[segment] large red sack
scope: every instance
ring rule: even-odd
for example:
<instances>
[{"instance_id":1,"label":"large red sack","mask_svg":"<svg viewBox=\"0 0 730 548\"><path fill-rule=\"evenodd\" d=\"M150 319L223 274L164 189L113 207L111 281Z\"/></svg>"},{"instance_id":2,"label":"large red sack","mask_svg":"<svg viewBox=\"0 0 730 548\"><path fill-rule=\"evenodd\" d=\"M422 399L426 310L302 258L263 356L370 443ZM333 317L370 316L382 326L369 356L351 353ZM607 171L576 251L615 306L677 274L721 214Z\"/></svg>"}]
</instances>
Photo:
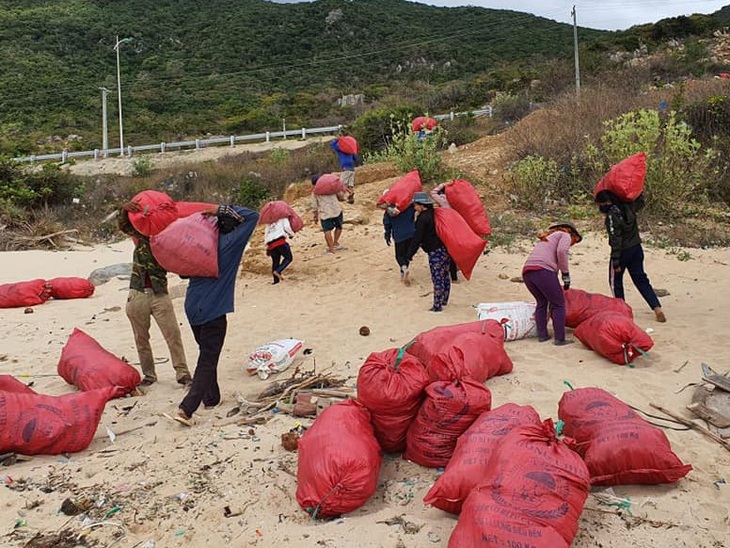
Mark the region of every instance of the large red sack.
<instances>
[{"instance_id":1,"label":"large red sack","mask_svg":"<svg viewBox=\"0 0 730 548\"><path fill-rule=\"evenodd\" d=\"M458 334L441 348L426 364L426 369L431 381L442 380L456 380L469 378L477 382L482 383L491 377L506 374L512 372L513 364L506 352L504 346L504 341L486 333L467 332Z\"/></svg>"},{"instance_id":2,"label":"large red sack","mask_svg":"<svg viewBox=\"0 0 730 548\"><path fill-rule=\"evenodd\" d=\"M34 280L10 283L0 285L0 308L30 307L45 303L51 297L51 288L45 279L34 279Z\"/></svg>"},{"instance_id":3,"label":"large red sack","mask_svg":"<svg viewBox=\"0 0 730 548\"><path fill-rule=\"evenodd\" d=\"M564 292L566 311L566 326L572 328L576 328L584 321L600 312L609 311L614 311L627 317L633 320L633 312L631 308L624 300L595 293L591 293L577 289L569 289Z\"/></svg>"},{"instance_id":4,"label":"large red sack","mask_svg":"<svg viewBox=\"0 0 730 548\"><path fill-rule=\"evenodd\" d=\"M564 393L559 403L558 416L564 423L564 434L575 439L576 449L586 462L593 485L656 484L673 483L684 477L692 468L690 464L685 465L672 450L668 439L663 431L647 422L625 403L600 388L590 387L574 390Z\"/></svg>"},{"instance_id":5,"label":"large red sack","mask_svg":"<svg viewBox=\"0 0 730 548\"><path fill-rule=\"evenodd\" d=\"M69 299L86 298L94 294L95 287L88 279L77 277L60 277L47 280L51 288L51 297L55 299Z\"/></svg>"},{"instance_id":6,"label":"large red sack","mask_svg":"<svg viewBox=\"0 0 730 548\"><path fill-rule=\"evenodd\" d=\"M347 190L344 184L341 180L338 175L330 173L328 174L324 174L319 177L313 189L313 193L317 195L329 195L341 193Z\"/></svg>"},{"instance_id":7,"label":"large red sack","mask_svg":"<svg viewBox=\"0 0 730 548\"><path fill-rule=\"evenodd\" d=\"M300 506L314 518L331 518L354 510L365 504L376 491L382 458L379 444L375 438L368 410L354 399L329 406L317 419L313 425L298 442L298 461L296 498Z\"/></svg>"},{"instance_id":8,"label":"large red sack","mask_svg":"<svg viewBox=\"0 0 730 548\"><path fill-rule=\"evenodd\" d=\"M412 120L411 124L411 128L414 133L418 132L425 129L429 131L433 129L438 125L438 121L434 118L425 116L419 116Z\"/></svg>"},{"instance_id":9,"label":"large red sack","mask_svg":"<svg viewBox=\"0 0 730 548\"><path fill-rule=\"evenodd\" d=\"M407 434L407 446L403 458L428 467L436 468L446 466L454 451L458 438L466 431L482 412L489 410L491 406L491 393L483 384L468 379L461 381L438 381L426 386L426 396L416 418L411 425Z\"/></svg>"},{"instance_id":10,"label":"large red sack","mask_svg":"<svg viewBox=\"0 0 730 548\"><path fill-rule=\"evenodd\" d=\"M621 200L627 202L632 202L643 192L646 173L646 153L642 152L631 156L612 166L606 175L599 181L594 189L594 199L600 191L607 190L613 193Z\"/></svg>"},{"instance_id":11,"label":"large red sack","mask_svg":"<svg viewBox=\"0 0 730 548\"><path fill-rule=\"evenodd\" d=\"M575 329L574 334L584 345L613 362L620 365L630 365L634 359L647 352L653 347L653 339L631 319L622 314L609 311L600 313L584 321Z\"/></svg>"},{"instance_id":12,"label":"large red sack","mask_svg":"<svg viewBox=\"0 0 730 548\"><path fill-rule=\"evenodd\" d=\"M351 136L342 136L337 139L337 145L340 151L346 154L358 154L358 144L355 138Z\"/></svg>"},{"instance_id":13,"label":"large red sack","mask_svg":"<svg viewBox=\"0 0 730 548\"><path fill-rule=\"evenodd\" d=\"M107 401L113 397L117 388L109 386L95 390L58 396L51 396L32 393L8 392L0 391L0 453L14 452L26 455L52 455L82 451L88 447L96 431Z\"/></svg>"},{"instance_id":14,"label":"large red sack","mask_svg":"<svg viewBox=\"0 0 730 548\"><path fill-rule=\"evenodd\" d=\"M418 170L413 170L399 179L384 192L378 200L376 205L381 208L386 208L389 206L395 206L398 210L403 211L411 205L415 193L422 191L422 184Z\"/></svg>"},{"instance_id":15,"label":"large red sack","mask_svg":"<svg viewBox=\"0 0 730 548\"><path fill-rule=\"evenodd\" d=\"M502 326L497 321L489 319L446 326L436 327L420 333L405 346L408 353L417 357L426 367L434 357L451 341L461 334L470 333L484 334L501 341L504 335Z\"/></svg>"},{"instance_id":16,"label":"large red sack","mask_svg":"<svg viewBox=\"0 0 730 548\"><path fill-rule=\"evenodd\" d=\"M357 379L357 391L358 399L370 412L375 436L384 452L391 453L404 452L406 445L407 431L417 414L424 396L424 389L429 383L429 378L422 363L416 357L406 353L403 349L395 349L371 353L360 368Z\"/></svg>"},{"instance_id":17,"label":"large red sack","mask_svg":"<svg viewBox=\"0 0 730 548\"><path fill-rule=\"evenodd\" d=\"M35 391L27 385L14 377L10 375L0 375L0 392L7 392L29 394L35 394Z\"/></svg>"},{"instance_id":18,"label":"large red sack","mask_svg":"<svg viewBox=\"0 0 730 548\"><path fill-rule=\"evenodd\" d=\"M146 190L135 195L131 201L140 205L140 211L128 213L129 220L137 231L144 235L149 237L159 233L179 217L177 208L175 202L165 193L152 190Z\"/></svg>"},{"instance_id":19,"label":"large red sack","mask_svg":"<svg viewBox=\"0 0 730 548\"><path fill-rule=\"evenodd\" d=\"M513 403L508 403L490 411L483 412L458 440L453 454L444 472L437 480L424 498L424 503L454 514L460 514L463 503L472 490L485 479L489 460L493 452L511 430L516 427L527 424L540 425L540 416L531 406L520 406Z\"/></svg>"},{"instance_id":20,"label":"large red sack","mask_svg":"<svg viewBox=\"0 0 730 548\"><path fill-rule=\"evenodd\" d=\"M475 189L469 181L462 179L455 179L450 183L445 185L444 189L449 205L461 215L468 224L475 234L481 237L487 237L491 235L491 226L485 209L478 194Z\"/></svg>"},{"instance_id":21,"label":"large red sack","mask_svg":"<svg viewBox=\"0 0 730 548\"><path fill-rule=\"evenodd\" d=\"M170 224L166 229L150 238L150 247L155 258L164 269L182 276L193 277L218 277L218 238L219 232L216 226L215 218L196 213L187 217L179 219Z\"/></svg>"},{"instance_id":22,"label":"large red sack","mask_svg":"<svg viewBox=\"0 0 730 548\"><path fill-rule=\"evenodd\" d=\"M470 227L464 219L455 209L439 207L434 210L436 229L438 236L444 244L450 256L468 281L471 277L472 271L477 261L483 252L487 242L479 237Z\"/></svg>"},{"instance_id":23,"label":"large red sack","mask_svg":"<svg viewBox=\"0 0 730 548\"><path fill-rule=\"evenodd\" d=\"M557 548L570 546L578 530L578 521L589 491L589 475L585 464L571 448L572 440L557 440L552 420L548 419L541 424L516 426L496 447L488 464L485 479L467 497L457 524L449 540L449 548L484 546L534 547Z\"/></svg>"},{"instance_id":24,"label":"large red sack","mask_svg":"<svg viewBox=\"0 0 730 548\"><path fill-rule=\"evenodd\" d=\"M298 232L303 228L304 224L301 218L288 203L282 200L268 202L262 207L259 213L259 224L268 224L273 223L283 218L288 218L291 227L294 232Z\"/></svg>"},{"instance_id":25,"label":"large red sack","mask_svg":"<svg viewBox=\"0 0 730 548\"><path fill-rule=\"evenodd\" d=\"M182 218L207 210L218 207L217 204L197 202L189 202L179 201L175 203L178 218Z\"/></svg>"},{"instance_id":26,"label":"large red sack","mask_svg":"<svg viewBox=\"0 0 730 548\"><path fill-rule=\"evenodd\" d=\"M111 386L117 388L115 396L122 396L132 391L140 384L141 378L137 370L105 349L95 339L76 327L63 348L57 368L58 373L66 382L75 386L83 391L87 391Z\"/></svg>"}]
</instances>

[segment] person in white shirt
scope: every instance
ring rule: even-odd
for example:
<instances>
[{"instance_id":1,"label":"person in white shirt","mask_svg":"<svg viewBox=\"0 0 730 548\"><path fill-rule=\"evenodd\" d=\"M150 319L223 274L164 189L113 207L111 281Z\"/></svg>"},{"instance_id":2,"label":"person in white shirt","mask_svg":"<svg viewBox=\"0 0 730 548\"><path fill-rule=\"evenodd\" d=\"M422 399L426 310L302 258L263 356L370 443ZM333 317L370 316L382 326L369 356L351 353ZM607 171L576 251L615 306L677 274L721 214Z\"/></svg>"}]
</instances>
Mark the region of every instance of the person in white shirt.
<instances>
[{"instance_id":1,"label":"person in white shirt","mask_svg":"<svg viewBox=\"0 0 730 548\"><path fill-rule=\"evenodd\" d=\"M291 249L287 239L294 236L294 232L291 227L289 219L285 217L275 222L267 224L265 231L265 235L266 253L272 258L272 266L273 284L277 284L284 279L282 273L289 266L293 260Z\"/></svg>"}]
</instances>

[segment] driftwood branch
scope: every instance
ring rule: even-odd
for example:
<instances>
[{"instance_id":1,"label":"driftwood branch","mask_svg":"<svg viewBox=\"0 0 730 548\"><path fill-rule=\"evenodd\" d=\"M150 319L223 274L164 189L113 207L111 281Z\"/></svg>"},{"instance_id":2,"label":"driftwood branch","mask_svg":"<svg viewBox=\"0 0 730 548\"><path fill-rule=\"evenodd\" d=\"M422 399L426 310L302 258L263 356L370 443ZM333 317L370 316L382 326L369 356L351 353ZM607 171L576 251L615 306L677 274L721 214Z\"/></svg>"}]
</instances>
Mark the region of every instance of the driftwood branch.
<instances>
[{"instance_id":1,"label":"driftwood branch","mask_svg":"<svg viewBox=\"0 0 730 548\"><path fill-rule=\"evenodd\" d=\"M715 441L721 445L727 450L730 451L730 443L711 431L705 427L691 420L685 418L671 411L653 403L649 403L650 406L660 411L673 418L679 422L691 428L696 430L705 436Z\"/></svg>"}]
</instances>

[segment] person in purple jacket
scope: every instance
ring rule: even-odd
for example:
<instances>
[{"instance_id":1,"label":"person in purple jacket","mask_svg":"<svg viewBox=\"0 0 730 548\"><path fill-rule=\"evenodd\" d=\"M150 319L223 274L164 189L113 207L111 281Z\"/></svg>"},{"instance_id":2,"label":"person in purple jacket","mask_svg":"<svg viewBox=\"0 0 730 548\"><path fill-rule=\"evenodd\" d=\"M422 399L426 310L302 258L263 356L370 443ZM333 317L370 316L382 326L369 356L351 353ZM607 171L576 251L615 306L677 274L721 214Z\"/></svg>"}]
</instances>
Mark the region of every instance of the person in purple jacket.
<instances>
[{"instance_id":1,"label":"person in purple jacket","mask_svg":"<svg viewBox=\"0 0 730 548\"><path fill-rule=\"evenodd\" d=\"M188 426L192 425L192 416L202 403L206 408L216 407L222 399L217 379L217 367L227 331L227 314L234 311L234 295L237 276L244 250L256 226L258 219L258 213L247 208L237 206L219 205L201 213L207 216L216 216L219 231L218 250L218 260L219 274L217 278L207 277L192 277L189 281L185 299L185 312L199 348L199 355L190 390L179 405L176 420Z\"/></svg>"},{"instance_id":2,"label":"person in purple jacket","mask_svg":"<svg viewBox=\"0 0 730 548\"><path fill-rule=\"evenodd\" d=\"M547 328L548 307L551 311L554 334L554 344L560 346L570 344L575 341L565 339L565 321L566 317L565 300L563 291L569 289L571 283L569 269L569 248L583 239L574 225L568 222L560 222L550 226L547 231L538 236L539 240L523 266L522 277L527 288L536 300L535 317L539 342L544 342L550 339ZM559 271L562 276L563 287L561 287L557 276Z\"/></svg>"}]
</instances>

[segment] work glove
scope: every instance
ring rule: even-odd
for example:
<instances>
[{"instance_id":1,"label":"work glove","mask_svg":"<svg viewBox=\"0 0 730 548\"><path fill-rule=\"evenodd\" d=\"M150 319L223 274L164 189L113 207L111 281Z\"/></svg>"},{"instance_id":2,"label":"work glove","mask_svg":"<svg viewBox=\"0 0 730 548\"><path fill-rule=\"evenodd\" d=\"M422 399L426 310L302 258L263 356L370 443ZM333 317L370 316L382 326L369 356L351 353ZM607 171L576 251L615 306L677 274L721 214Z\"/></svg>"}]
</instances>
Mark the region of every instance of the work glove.
<instances>
[{"instance_id":1,"label":"work glove","mask_svg":"<svg viewBox=\"0 0 730 548\"><path fill-rule=\"evenodd\" d=\"M563 289L566 290L570 289L571 282L569 273L563 273L562 276L563 285Z\"/></svg>"},{"instance_id":2,"label":"work glove","mask_svg":"<svg viewBox=\"0 0 730 548\"><path fill-rule=\"evenodd\" d=\"M387 245L387 246L391 246L391 237L389 235L385 235L384 238Z\"/></svg>"}]
</instances>

